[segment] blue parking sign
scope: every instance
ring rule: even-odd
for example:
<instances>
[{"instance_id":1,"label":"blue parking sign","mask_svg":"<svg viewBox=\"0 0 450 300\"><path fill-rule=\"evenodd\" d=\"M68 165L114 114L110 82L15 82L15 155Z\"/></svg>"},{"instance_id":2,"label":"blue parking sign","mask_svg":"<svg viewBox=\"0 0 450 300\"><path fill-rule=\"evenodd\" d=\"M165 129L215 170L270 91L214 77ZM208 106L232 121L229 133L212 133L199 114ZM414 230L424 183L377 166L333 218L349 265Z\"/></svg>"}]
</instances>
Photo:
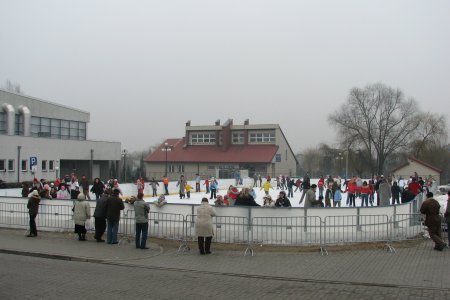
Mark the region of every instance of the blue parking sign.
<instances>
[{"instance_id":1,"label":"blue parking sign","mask_svg":"<svg viewBox=\"0 0 450 300\"><path fill-rule=\"evenodd\" d=\"M37 157L30 157L30 167L37 166L38 162Z\"/></svg>"}]
</instances>

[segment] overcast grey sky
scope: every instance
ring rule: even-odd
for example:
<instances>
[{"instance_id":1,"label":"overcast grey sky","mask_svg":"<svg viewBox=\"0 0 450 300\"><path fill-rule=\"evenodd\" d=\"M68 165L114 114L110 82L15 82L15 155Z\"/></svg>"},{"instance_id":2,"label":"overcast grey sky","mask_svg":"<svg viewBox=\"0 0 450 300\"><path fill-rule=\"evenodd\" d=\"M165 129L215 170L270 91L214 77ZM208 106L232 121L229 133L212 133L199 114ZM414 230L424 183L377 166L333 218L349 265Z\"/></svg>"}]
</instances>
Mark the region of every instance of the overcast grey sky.
<instances>
[{"instance_id":1,"label":"overcast grey sky","mask_svg":"<svg viewBox=\"0 0 450 300\"><path fill-rule=\"evenodd\" d=\"M295 152L325 142L335 144L335 131L328 125L327 116L344 104L350 88L378 82L402 89L407 96L415 98L424 111L438 112L449 117L450 79L450 1L419 0L351 1L215 0L107 1L32 1L2 0L0 24L0 87L8 79L19 84L27 95L89 111L92 119L88 127L88 139L118 140L128 150L142 150L167 138L183 137L185 121L191 120L193 125L213 124L215 120L231 118L239 125L248 117L251 123L279 123Z\"/></svg>"}]
</instances>

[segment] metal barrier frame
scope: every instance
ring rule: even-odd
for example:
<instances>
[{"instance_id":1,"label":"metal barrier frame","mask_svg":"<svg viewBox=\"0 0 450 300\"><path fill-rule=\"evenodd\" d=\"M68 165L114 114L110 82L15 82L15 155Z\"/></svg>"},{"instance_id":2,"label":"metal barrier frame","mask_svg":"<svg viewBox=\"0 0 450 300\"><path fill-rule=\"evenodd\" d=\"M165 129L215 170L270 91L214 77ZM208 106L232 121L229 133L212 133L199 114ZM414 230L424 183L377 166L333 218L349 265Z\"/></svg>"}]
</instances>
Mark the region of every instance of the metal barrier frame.
<instances>
[{"instance_id":1,"label":"metal barrier frame","mask_svg":"<svg viewBox=\"0 0 450 300\"><path fill-rule=\"evenodd\" d=\"M323 218L316 216L302 216L280 217L252 217L252 208L248 207L247 216L217 216L213 218L215 236L214 241L221 243L228 243L247 244L244 255L254 255L254 244L285 246L318 245L322 255L328 254L326 247L335 244L348 244L366 242L385 242L387 250L391 252L396 252L391 243L396 241L425 238L425 231L422 221L422 215L418 213L402 214L395 214L389 218L387 215L359 215L359 210L357 215L327 216ZM149 215L149 229L148 236L180 241L178 253L183 253L190 250L188 243L195 240L195 216L193 208L192 213L187 215L151 211ZM72 207L71 203L67 205L41 204L36 220L39 228L57 229L61 231L70 230L74 228ZM12 227L29 229L29 214L25 203L18 203L0 202L0 224ZM121 221L119 225L119 233L123 235L120 243L130 242L134 238L135 232L134 208L121 212ZM410 206L412 210L416 210L418 198ZM91 207L92 216L95 207Z\"/></svg>"}]
</instances>

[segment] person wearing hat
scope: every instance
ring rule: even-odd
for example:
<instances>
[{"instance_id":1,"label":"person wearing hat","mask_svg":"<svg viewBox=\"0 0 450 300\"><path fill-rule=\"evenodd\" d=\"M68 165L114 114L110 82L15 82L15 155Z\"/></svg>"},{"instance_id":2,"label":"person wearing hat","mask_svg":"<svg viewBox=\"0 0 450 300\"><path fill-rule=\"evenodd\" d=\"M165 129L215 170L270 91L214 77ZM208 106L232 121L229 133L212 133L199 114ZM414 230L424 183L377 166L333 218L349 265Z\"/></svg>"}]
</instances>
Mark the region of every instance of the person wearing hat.
<instances>
[{"instance_id":1,"label":"person wearing hat","mask_svg":"<svg viewBox=\"0 0 450 300\"><path fill-rule=\"evenodd\" d=\"M195 223L195 229L198 240L199 253L203 255L211 253L210 249L213 233L213 226L212 217L216 216L215 210L209 205L208 198L203 197L200 205L197 210L197 215Z\"/></svg>"},{"instance_id":2,"label":"person wearing hat","mask_svg":"<svg viewBox=\"0 0 450 300\"><path fill-rule=\"evenodd\" d=\"M89 220L91 216L90 211L90 206L83 193L79 193L76 200L72 210L73 210L73 217L75 225L74 232L78 234L78 241L86 241L86 235L87 231L85 225L87 220Z\"/></svg>"},{"instance_id":3,"label":"person wearing hat","mask_svg":"<svg viewBox=\"0 0 450 300\"><path fill-rule=\"evenodd\" d=\"M279 195L275 203L275 206L278 207L291 207L291 205L290 201L286 196L286 195L285 191L280 191Z\"/></svg>"},{"instance_id":4,"label":"person wearing hat","mask_svg":"<svg viewBox=\"0 0 450 300\"><path fill-rule=\"evenodd\" d=\"M447 246L442 239L441 221L440 210L440 206L439 202L432 197L434 196L432 192L428 192L426 195L427 199L422 203L420 210L422 214L426 215L425 224L427 226L430 237L434 242L435 244L434 250L441 251Z\"/></svg>"},{"instance_id":5,"label":"person wearing hat","mask_svg":"<svg viewBox=\"0 0 450 300\"><path fill-rule=\"evenodd\" d=\"M39 204L41 199L37 190L33 190L29 195L28 204L27 202L27 207L29 211L29 216L30 220L29 221L30 231L27 237L36 237L37 235L37 229L35 219L38 213L39 208Z\"/></svg>"},{"instance_id":6,"label":"person wearing hat","mask_svg":"<svg viewBox=\"0 0 450 300\"><path fill-rule=\"evenodd\" d=\"M263 207L274 207L275 205L275 200L274 202L271 196L272 195L265 195L263 198L264 202L263 203ZM281 192L280 193L281 195Z\"/></svg>"}]
</instances>

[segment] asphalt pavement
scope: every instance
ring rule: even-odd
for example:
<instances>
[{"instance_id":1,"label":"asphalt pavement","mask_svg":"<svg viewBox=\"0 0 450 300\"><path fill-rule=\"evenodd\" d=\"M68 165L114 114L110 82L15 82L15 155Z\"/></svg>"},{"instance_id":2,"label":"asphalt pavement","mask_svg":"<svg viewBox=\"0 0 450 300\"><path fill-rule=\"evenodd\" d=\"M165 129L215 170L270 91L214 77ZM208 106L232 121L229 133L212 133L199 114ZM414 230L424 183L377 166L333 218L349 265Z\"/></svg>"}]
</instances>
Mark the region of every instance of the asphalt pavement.
<instances>
[{"instance_id":1,"label":"asphalt pavement","mask_svg":"<svg viewBox=\"0 0 450 300\"><path fill-rule=\"evenodd\" d=\"M148 250L136 249L133 240L125 238L117 245L109 245L105 243L97 243L89 233L87 242L78 241L74 233L62 232L39 232L38 238L26 237L26 230L1 228L0 233L0 253L59 260L88 262L100 264L180 273L201 274L238 278L305 283L317 285L352 286L356 288L405 289L409 291L417 291L418 295L426 295L425 290L439 298L450 299L450 252L448 248L441 252L433 250L433 243L428 239L403 248L398 247L394 253L382 249L334 251L329 251L329 255L322 256L319 251L308 252L282 251L264 251L265 247L255 246L253 256L244 256L244 251L216 250L217 246L213 242L211 255L199 255L197 250L193 247L189 251L179 252L177 247L165 247L159 244L157 240L149 239Z\"/></svg>"}]
</instances>

